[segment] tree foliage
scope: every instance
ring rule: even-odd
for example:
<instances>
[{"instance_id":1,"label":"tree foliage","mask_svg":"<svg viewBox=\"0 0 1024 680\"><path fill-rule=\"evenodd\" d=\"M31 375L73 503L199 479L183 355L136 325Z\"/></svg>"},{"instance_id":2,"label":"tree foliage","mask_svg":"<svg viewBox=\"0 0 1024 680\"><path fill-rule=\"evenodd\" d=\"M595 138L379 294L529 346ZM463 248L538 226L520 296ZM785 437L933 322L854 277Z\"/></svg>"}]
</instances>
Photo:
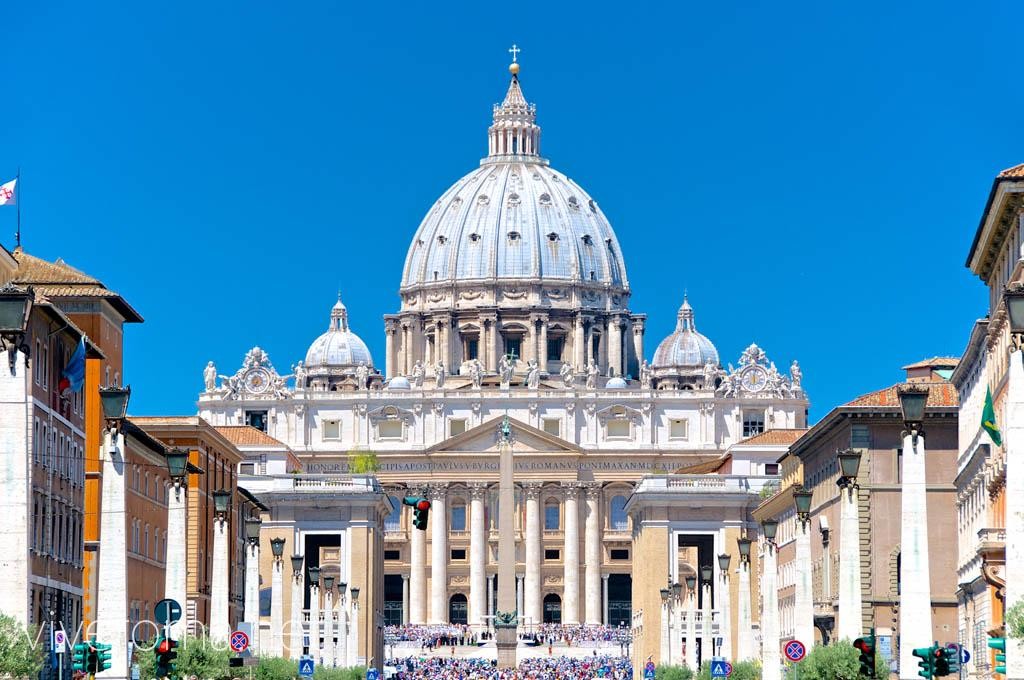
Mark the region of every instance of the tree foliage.
<instances>
[{"instance_id":1,"label":"tree foliage","mask_svg":"<svg viewBox=\"0 0 1024 680\"><path fill-rule=\"evenodd\" d=\"M14 618L0 613L0 677L21 678L28 678L37 676L43 666L47 654L45 646L37 643L37 629L33 627L27 628L23 626Z\"/></svg>"},{"instance_id":2,"label":"tree foliage","mask_svg":"<svg viewBox=\"0 0 1024 680\"><path fill-rule=\"evenodd\" d=\"M1015 639L1024 639L1024 600L1018 600L1014 605L1010 607L1005 616L1006 636Z\"/></svg>"},{"instance_id":3,"label":"tree foliage","mask_svg":"<svg viewBox=\"0 0 1024 680\"><path fill-rule=\"evenodd\" d=\"M658 666L655 671L655 680L693 680L694 676L693 672L689 667L683 666L666 665L662 666Z\"/></svg>"},{"instance_id":4,"label":"tree foliage","mask_svg":"<svg viewBox=\"0 0 1024 680\"><path fill-rule=\"evenodd\" d=\"M350 474L364 474L377 472L379 469L379 463L376 454L371 452L364 453L349 453L348 458L348 465Z\"/></svg>"},{"instance_id":5,"label":"tree foliage","mask_svg":"<svg viewBox=\"0 0 1024 680\"><path fill-rule=\"evenodd\" d=\"M800 680L860 680L859 669L859 652L850 641L843 640L824 646L813 647L804 659L797 665ZM883 655L877 652L876 645L876 678L883 680L889 678L890 669Z\"/></svg>"}]
</instances>

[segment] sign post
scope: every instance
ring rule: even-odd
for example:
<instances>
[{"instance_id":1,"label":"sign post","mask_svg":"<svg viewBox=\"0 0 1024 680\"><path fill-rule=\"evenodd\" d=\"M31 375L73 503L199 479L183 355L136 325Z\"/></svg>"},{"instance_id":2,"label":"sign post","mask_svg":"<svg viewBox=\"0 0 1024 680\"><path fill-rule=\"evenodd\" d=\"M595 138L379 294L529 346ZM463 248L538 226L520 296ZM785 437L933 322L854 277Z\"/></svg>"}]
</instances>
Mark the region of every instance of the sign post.
<instances>
[{"instance_id":1,"label":"sign post","mask_svg":"<svg viewBox=\"0 0 1024 680\"><path fill-rule=\"evenodd\" d=\"M806 655L806 649L803 643L797 640L790 640L786 645L784 651L786 658L793 663L801 661Z\"/></svg>"},{"instance_id":2,"label":"sign post","mask_svg":"<svg viewBox=\"0 0 1024 680\"><path fill-rule=\"evenodd\" d=\"M309 657L304 657L299 659L298 668L299 675L304 678L312 678L315 668L315 663L313 658Z\"/></svg>"},{"instance_id":3,"label":"sign post","mask_svg":"<svg viewBox=\"0 0 1024 680\"><path fill-rule=\"evenodd\" d=\"M656 667L653 661L648 660L644 666L643 675L644 680L654 680L656 673Z\"/></svg>"}]
</instances>

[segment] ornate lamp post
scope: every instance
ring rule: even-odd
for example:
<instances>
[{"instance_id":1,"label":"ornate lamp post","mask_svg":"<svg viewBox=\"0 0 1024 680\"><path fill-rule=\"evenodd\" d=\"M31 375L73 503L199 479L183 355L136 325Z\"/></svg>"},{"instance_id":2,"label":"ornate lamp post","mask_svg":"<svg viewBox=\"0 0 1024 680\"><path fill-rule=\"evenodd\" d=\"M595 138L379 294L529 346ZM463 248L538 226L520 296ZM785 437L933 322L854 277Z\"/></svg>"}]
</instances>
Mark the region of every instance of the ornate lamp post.
<instances>
[{"instance_id":1,"label":"ornate lamp post","mask_svg":"<svg viewBox=\"0 0 1024 680\"><path fill-rule=\"evenodd\" d=\"M687 619L686 632L686 644L685 657L687 666L695 672L699 667L697 655L696 632L696 613L697 603L696 590L697 580L696 576L691 574L685 577L686 596L686 615Z\"/></svg>"},{"instance_id":2,"label":"ornate lamp post","mask_svg":"<svg viewBox=\"0 0 1024 680\"><path fill-rule=\"evenodd\" d=\"M738 641L736 659L742 661L753 659L756 653L752 628L750 575L751 565L750 557L752 541L749 537L744 536L737 539L737 548L739 556L738 609L737 623Z\"/></svg>"},{"instance_id":3,"label":"ornate lamp post","mask_svg":"<svg viewBox=\"0 0 1024 680\"><path fill-rule=\"evenodd\" d=\"M1009 324L1010 340L1003 428L1003 447L1006 461L1005 516L1015 518L1024 517L1024 419L1020 416L1024 409L1024 310L1024 286L1015 282L1003 294ZM1007 607L1024 600L1024 524L1019 521L1007 521L1006 526L1005 556L1006 598ZM1008 638L1006 642L1006 665L1008 678L1024 678L1024 647L1019 640Z\"/></svg>"},{"instance_id":4,"label":"ornate lamp post","mask_svg":"<svg viewBox=\"0 0 1024 680\"><path fill-rule=\"evenodd\" d=\"M901 473L901 532L900 645L900 678L916 678L916 662L912 649L931 646L932 641L932 608L930 588L925 442L923 425L929 393L928 386L905 382L896 389L904 423Z\"/></svg>"},{"instance_id":5,"label":"ornate lamp post","mask_svg":"<svg viewBox=\"0 0 1024 680\"><path fill-rule=\"evenodd\" d=\"M246 538L244 567L245 571L243 620L250 624L252 637L250 644L255 655L259 655L259 639L260 619L259 604L260 576L259 572L260 554L259 540L262 523L258 515L244 519L244 529Z\"/></svg>"},{"instance_id":6,"label":"ornate lamp post","mask_svg":"<svg viewBox=\"0 0 1024 680\"><path fill-rule=\"evenodd\" d=\"M211 637L218 642L225 642L230 634L229 615L229 595L228 522L232 492L222 489L213 492L215 516L213 527L214 536L211 593L211 613L210 617Z\"/></svg>"},{"instance_id":7,"label":"ornate lamp post","mask_svg":"<svg viewBox=\"0 0 1024 680\"><path fill-rule=\"evenodd\" d=\"M271 597L270 647L268 652L271 656L280 657L283 653L283 570L284 566L283 561L284 548L286 542L284 538L276 537L270 540L272 554Z\"/></svg>"},{"instance_id":8,"label":"ornate lamp post","mask_svg":"<svg viewBox=\"0 0 1024 680\"><path fill-rule=\"evenodd\" d=\"M674 664L676 640L679 636L679 629L677 623L682 586L679 582L673 583L671 574L669 574L665 585L660 591L663 606L662 619L662 652L661 656L666 664Z\"/></svg>"},{"instance_id":9,"label":"ornate lamp post","mask_svg":"<svg viewBox=\"0 0 1024 680\"><path fill-rule=\"evenodd\" d=\"M762 552L761 605L762 609L762 648L761 653L763 662L762 680L781 680L780 642L777 576L777 557L775 541L778 528L778 520L767 518L761 521L761 531L765 540Z\"/></svg>"},{"instance_id":10,"label":"ornate lamp post","mask_svg":"<svg viewBox=\"0 0 1024 680\"><path fill-rule=\"evenodd\" d=\"M165 596L183 605L186 601L186 563L187 559L186 522L186 498L187 488L186 477L189 470L188 451L176 448L168 450L165 454L165 459L172 486L168 498L167 523L168 521L165 550L166 555L165 576ZM184 623L180 620L170 626L171 639L180 639Z\"/></svg>"},{"instance_id":11,"label":"ornate lamp post","mask_svg":"<svg viewBox=\"0 0 1024 680\"><path fill-rule=\"evenodd\" d=\"M360 607L359 602L360 588L353 586L349 588L349 593L351 601L351 619L349 653L349 662L353 665L358 665L362 664L359 653L359 615Z\"/></svg>"},{"instance_id":12,"label":"ornate lamp post","mask_svg":"<svg viewBox=\"0 0 1024 680\"><path fill-rule=\"evenodd\" d=\"M292 576L291 603L289 623L289 629L288 659L298 659L303 653L303 635L304 583L303 573L304 559L301 554L293 554L290 559L293 572Z\"/></svg>"},{"instance_id":13,"label":"ornate lamp post","mask_svg":"<svg viewBox=\"0 0 1024 680\"><path fill-rule=\"evenodd\" d=\"M794 634L797 639L809 647L814 643L814 617L811 575L810 511L813 497L812 492L802 487L793 489L793 498L796 517L795 534L795 559Z\"/></svg>"},{"instance_id":14,"label":"ornate lamp post","mask_svg":"<svg viewBox=\"0 0 1024 680\"><path fill-rule=\"evenodd\" d=\"M336 664L335 625L335 604L333 594L335 578L333 576L323 576L324 592L324 640L323 649L324 665L329 668L333 668Z\"/></svg>"},{"instance_id":15,"label":"ornate lamp post","mask_svg":"<svg viewBox=\"0 0 1024 680\"><path fill-rule=\"evenodd\" d=\"M719 602L719 608L721 612L721 616L718 654L726 658L732 658L731 621L731 610L730 575L731 555L727 553L721 553L717 557L721 582Z\"/></svg>"},{"instance_id":16,"label":"ornate lamp post","mask_svg":"<svg viewBox=\"0 0 1024 680\"><path fill-rule=\"evenodd\" d=\"M310 601L309 628L310 646L309 653L318 663L322 663L321 638L321 628L320 581L321 569L317 566L311 566L307 569L310 582Z\"/></svg>"},{"instance_id":17,"label":"ornate lamp post","mask_svg":"<svg viewBox=\"0 0 1024 680\"><path fill-rule=\"evenodd\" d=\"M853 640L860 636L862 629L862 602L860 582L861 563L860 556L858 488L857 480L861 461L861 452L852 448L837 452L841 474L837 482L840 489L840 541L838 619L837 634L838 639Z\"/></svg>"},{"instance_id":18,"label":"ornate lamp post","mask_svg":"<svg viewBox=\"0 0 1024 680\"><path fill-rule=\"evenodd\" d=\"M702 633L701 638L700 657L698 661L698 665L705 660L709 660L714 655L714 639L712 625L713 620L712 603L712 590L714 569L711 563L700 567L701 581L701 606L702 610L701 621L701 627Z\"/></svg>"}]
</instances>

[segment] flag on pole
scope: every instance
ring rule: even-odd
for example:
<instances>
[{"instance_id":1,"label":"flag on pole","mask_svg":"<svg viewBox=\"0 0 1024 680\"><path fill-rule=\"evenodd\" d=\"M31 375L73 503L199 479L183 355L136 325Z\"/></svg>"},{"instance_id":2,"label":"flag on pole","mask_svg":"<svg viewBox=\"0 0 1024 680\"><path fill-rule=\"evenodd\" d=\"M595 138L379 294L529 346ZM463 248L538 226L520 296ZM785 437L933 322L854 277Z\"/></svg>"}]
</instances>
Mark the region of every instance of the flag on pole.
<instances>
[{"instance_id":1,"label":"flag on pole","mask_svg":"<svg viewBox=\"0 0 1024 680\"><path fill-rule=\"evenodd\" d=\"M1002 446L1002 440L1001 433L996 424L996 420L992 397L990 388L987 388L982 418L981 426L989 435L992 441L998 446Z\"/></svg>"},{"instance_id":2,"label":"flag on pole","mask_svg":"<svg viewBox=\"0 0 1024 680\"><path fill-rule=\"evenodd\" d=\"M15 179L0 185L0 205L11 205L16 204L16 191L17 177Z\"/></svg>"},{"instance_id":3,"label":"flag on pole","mask_svg":"<svg viewBox=\"0 0 1024 680\"><path fill-rule=\"evenodd\" d=\"M75 351L72 355L67 366L61 373L62 377L58 385L59 392L63 395L69 391L76 392L81 391L85 376L85 336L83 335Z\"/></svg>"}]
</instances>

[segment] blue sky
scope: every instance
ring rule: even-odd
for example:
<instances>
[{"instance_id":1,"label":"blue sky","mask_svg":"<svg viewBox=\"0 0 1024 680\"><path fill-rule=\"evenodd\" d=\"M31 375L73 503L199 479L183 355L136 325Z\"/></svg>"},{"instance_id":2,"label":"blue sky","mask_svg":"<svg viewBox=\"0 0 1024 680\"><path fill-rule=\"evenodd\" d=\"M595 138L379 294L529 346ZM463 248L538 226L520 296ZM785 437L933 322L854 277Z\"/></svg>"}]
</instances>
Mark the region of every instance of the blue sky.
<instances>
[{"instance_id":1,"label":"blue sky","mask_svg":"<svg viewBox=\"0 0 1024 680\"><path fill-rule=\"evenodd\" d=\"M615 227L626 258L634 311L648 313L647 355L671 329L686 287L700 328L732 363L749 343L758 342L781 367L800 359L815 421L836 404L901 379L900 366L929 355L961 353L972 321L985 311L985 287L963 267L994 174L1024 160L1024 90L1017 81L1022 2L479 3L185 2L172 3L17 3L5 8L0 34L4 82L0 96L0 176L23 172L23 241L28 252L50 259L62 257L122 293L147 319L126 333L126 373L135 413L193 413L206 360L231 373L252 345L264 347L281 372L303 356L309 343L326 328L328 311L340 287L354 327L384 366L383 314L398 311L397 289L408 244L424 213L442 192L484 156L491 105L505 94L509 44L519 43L524 92L537 106L545 157L594 195ZM13 248L14 210L0 208L0 243Z\"/></svg>"}]
</instances>

